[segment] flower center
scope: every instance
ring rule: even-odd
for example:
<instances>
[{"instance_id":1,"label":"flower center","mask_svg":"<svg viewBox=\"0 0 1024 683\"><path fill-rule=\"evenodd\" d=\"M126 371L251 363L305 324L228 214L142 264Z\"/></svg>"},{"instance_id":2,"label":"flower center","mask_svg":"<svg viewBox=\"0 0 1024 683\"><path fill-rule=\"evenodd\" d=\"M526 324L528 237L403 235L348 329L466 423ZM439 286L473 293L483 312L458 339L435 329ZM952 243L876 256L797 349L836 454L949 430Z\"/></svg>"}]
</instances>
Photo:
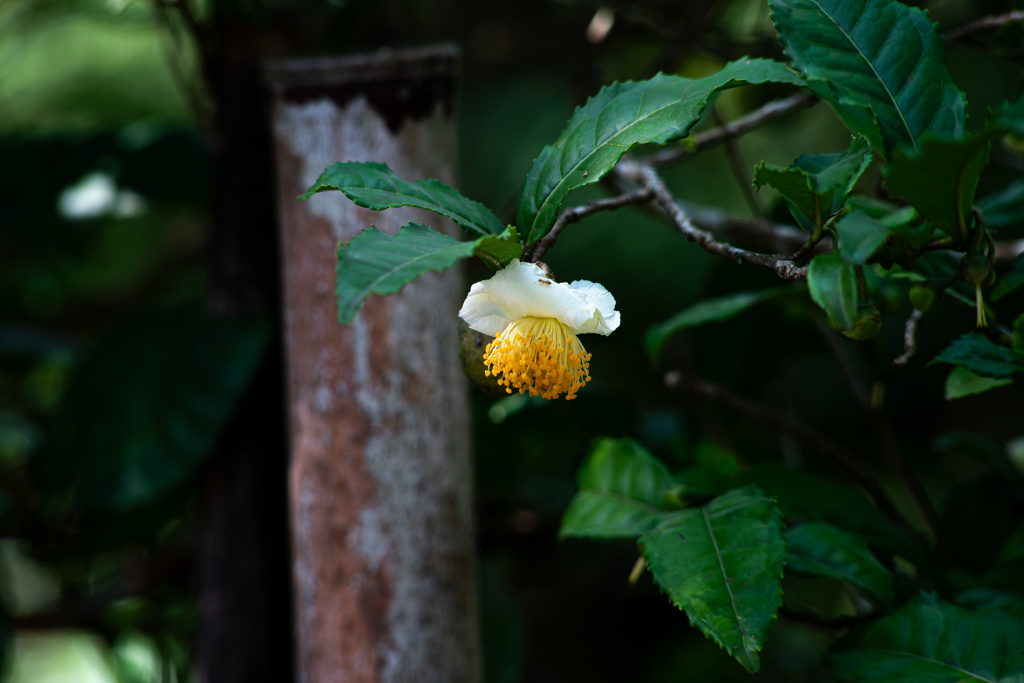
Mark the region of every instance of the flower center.
<instances>
[{"instance_id":1,"label":"flower center","mask_svg":"<svg viewBox=\"0 0 1024 683\"><path fill-rule=\"evenodd\" d=\"M591 357L577 337L569 328L555 318L526 317L512 323L487 346L483 357L488 369L485 375L493 374L510 394L515 387L522 394L528 392L530 396L541 396L546 399L556 399L564 393L567 400L575 399L579 389L590 381L589 362Z\"/></svg>"}]
</instances>

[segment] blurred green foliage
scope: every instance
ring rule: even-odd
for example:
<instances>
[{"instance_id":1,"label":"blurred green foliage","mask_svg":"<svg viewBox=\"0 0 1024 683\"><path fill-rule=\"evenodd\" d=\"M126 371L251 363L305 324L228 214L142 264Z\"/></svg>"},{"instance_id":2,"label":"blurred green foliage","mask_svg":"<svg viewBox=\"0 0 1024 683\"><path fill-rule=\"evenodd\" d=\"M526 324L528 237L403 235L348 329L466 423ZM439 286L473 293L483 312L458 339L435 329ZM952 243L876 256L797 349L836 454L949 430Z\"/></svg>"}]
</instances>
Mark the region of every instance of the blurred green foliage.
<instances>
[{"instance_id":1,"label":"blurred green foliage","mask_svg":"<svg viewBox=\"0 0 1024 683\"><path fill-rule=\"evenodd\" d=\"M197 616L194 576L196 509L207 441L172 478L158 468L160 486L140 486L127 467L100 475L99 482L143 492L116 510L86 510L75 486L38 486L71 473L66 462L87 463L58 417L95 356L110 349L118 329L140 315L171 321L175 311L202 304L213 211L207 132L194 113L205 111L199 60L181 18L142 0L5 0L0 5L0 525L0 627L7 681L171 681L189 677ZM473 395L482 604L487 682L747 680L751 676L714 646L645 579L632 586L626 580L637 556L636 542L557 541L560 519L576 492L576 473L596 436L632 437L676 471L699 463L710 439L735 452L746 469L781 463L835 476L792 442L701 404L681 405L648 362L644 331L698 301L776 286L774 273L712 258L641 208L624 208L568 230L545 260L561 278L599 281L615 294L624 324L614 336L589 340L594 381L572 404ZM764 0L643 1L608 4L616 20L602 40L592 44L585 33L600 3L570 0L483 4L462 0L215 0L194 8L199 17L253 26L270 41L286 34L311 55L455 40L465 51L465 79L459 107L462 190L511 223L522 183L537 153L558 136L575 107L613 80L648 79L658 72L703 77L743 54L783 59ZM884 400L904 449L942 513L944 529L975 557L996 562L992 580L1020 591L1020 548L1001 539L1020 527L1021 501L965 448L939 448L931 438L954 430L992 435L998 445L1019 437L1024 402L1019 383L947 403L942 392L947 370L925 366L972 322L974 313L944 296L928 316L917 359L903 372L888 376ZM677 336L665 346L663 367L684 367L798 417L867 457L895 493L901 489L876 448L840 370L802 307L780 300ZM984 122L986 110L1021 94L1024 28L1012 25L947 48L951 80L968 95L972 130ZM849 147L849 131L821 104L770 123L736 143L749 173L760 160L786 168L800 153L833 154ZM748 217L753 213L721 147L664 172L676 197ZM802 623L781 619L763 651L759 680L823 681L820 659L831 638ZM869 273L868 282L882 315L882 334L864 345L842 342L857 371L876 376L901 348L909 281ZM857 607L838 581L786 577L783 584L788 607L826 606L830 617L855 614ZM839 523L864 506L809 480L822 498L796 510L778 493L784 516ZM698 128L730 120L787 91L768 86L722 92ZM934 0L926 6L944 30L1012 7L1002 0ZM1024 168L1016 147L999 144L979 180L978 198L1001 192ZM156 583L124 595L125 576L155 557L171 567ZM774 220L792 222L783 200L767 187L759 195ZM1003 320L1024 304L1020 288L991 304ZM1010 218L999 226L1000 239L1024 237L1024 222ZM81 389L100 409L115 405L105 388ZM872 546L887 544L868 508L863 534L878 533ZM605 195L593 185L571 195L572 204ZM59 464L49 464L42 448L62 442ZM157 356L176 337L164 335L150 342ZM913 580L897 571L896 590L905 596ZM868 190L879 182L875 166L859 182ZM217 400L218 415L229 410L235 393ZM80 619L66 616L83 605L96 606ZM912 516L912 503L901 494L896 503ZM470 278L490 276L481 263Z\"/></svg>"}]
</instances>

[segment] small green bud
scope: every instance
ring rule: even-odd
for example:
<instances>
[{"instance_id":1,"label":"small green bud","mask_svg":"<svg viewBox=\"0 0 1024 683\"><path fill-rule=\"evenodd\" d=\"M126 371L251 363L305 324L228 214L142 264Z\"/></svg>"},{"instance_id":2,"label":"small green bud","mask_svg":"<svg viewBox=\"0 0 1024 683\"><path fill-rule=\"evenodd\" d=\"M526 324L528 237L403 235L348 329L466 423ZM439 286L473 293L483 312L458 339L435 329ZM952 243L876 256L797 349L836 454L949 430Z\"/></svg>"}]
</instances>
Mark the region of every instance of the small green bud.
<instances>
[{"instance_id":1,"label":"small green bud","mask_svg":"<svg viewBox=\"0 0 1024 683\"><path fill-rule=\"evenodd\" d=\"M498 398L506 396L505 388L497 384L497 378L493 375L488 376L483 357L487 345L493 338L470 329L465 321L460 320L459 326L460 342L460 361L464 371L471 383L492 398Z\"/></svg>"},{"instance_id":2,"label":"small green bud","mask_svg":"<svg viewBox=\"0 0 1024 683\"><path fill-rule=\"evenodd\" d=\"M881 328L881 315L872 302L858 303L858 312L853 329L845 330L840 330L846 337L859 341L865 341L874 338L879 332Z\"/></svg>"},{"instance_id":3,"label":"small green bud","mask_svg":"<svg viewBox=\"0 0 1024 683\"><path fill-rule=\"evenodd\" d=\"M995 283L996 274L991 262L982 254L976 252L972 252L967 254L961 259L959 267L959 277L962 281L984 287L988 287Z\"/></svg>"},{"instance_id":4,"label":"small green bud","mask_svg":"<svg viewBox=\"0 0 1024 683\"><path fill-rule=\"evenodd\" d=\"M690 502L687 497L690 492L689 487L683 483L663 491L663 498L666 508L672 510L683 509L689 506Z\"/></svg>"},{"instance_id":5,"label":"small green bud","mask_svg":"<svg viewBox=\"0 0 1024 683\"><path fill-rule=\"evenodd\" d=\"M942 291L932 280L916 283L910 288L909 297L912 306L917 310L923 312L931 310L940 298Z\"/></svg>"}]
</instances>

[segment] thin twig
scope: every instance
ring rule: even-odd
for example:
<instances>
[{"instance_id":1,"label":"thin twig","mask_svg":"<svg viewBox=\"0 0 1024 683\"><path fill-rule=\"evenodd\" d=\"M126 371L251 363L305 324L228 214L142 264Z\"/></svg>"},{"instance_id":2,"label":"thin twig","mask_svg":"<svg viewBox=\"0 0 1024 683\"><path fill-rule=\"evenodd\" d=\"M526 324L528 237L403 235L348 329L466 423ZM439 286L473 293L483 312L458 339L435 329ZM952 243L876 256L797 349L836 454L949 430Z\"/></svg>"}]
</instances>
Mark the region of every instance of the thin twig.
<instances>
[{"instance_id":1,"label":"thin twig","mask_svg":"<svg viewBox=\"0 0 1024 683\"><path fill-rule=\"evenodd\" d=\"M752 184L752 179L747 169L748 168L734 137L728 137L723 141L732 172L746 201L753 215L761 219L766 218L766 211L759 197L754 191Z\"/></svg>"},{"instance_id":2,"label":"thin twig","mask_svg":"<svg viewBox=\"0 0 1024 683\"><path fill-rule=\"evenodd\" d=\"M1000 15L986 17L977 21L960 27L945 34L945 40L947 44L963 40L977 33L999 28L1008 24L1024 22L1024 10L1016 10Z\"/></svg>"},{"instance_id":3,"label":"thin twig","mask_svg":"<svg viewBox=\"0 0 1024 683\"><path fill-rule=\"evenodd\" d=\"M657 173L652 167L634 162L625 161L620 163L617 169L618 174L631 181L651 190L654 202L660 207L685 237L710 253L730 258L740 264L749 263L770 268L781 278L789 280L802 280L807 278L807 266L801 267L784 255L767 255L740 249L728 244L716 241L711 233L701 230L694 225L684 210L678 205Z\"/></svg>"},{"instance_id":4,"label":"thin twig","mask_svg":"<svg viewBox=\"0 0 1024 683\"><path fill-rule=\"evenodd\" d=\"M814 315L814 322L841 369L871 429L879 443L889 465L902 480L936 543L936 546L950 564L957 565L956 560L940 531L938 516L931 501L916 475L909 466L890 424L883 413L874 406L869 393L861 381L857 371L842 347L838 334L828 328L820 316Z\"/></svg>"},{"instance_id":5,"label":"thin twig","mask_svg":"<svg viewBox=\"0 0 1024 683\"><path fill-rule=\"evenodd\" d=\"M818 101L816 97L802 93L784 99L771 101L758 109L727 124L713 128L692 136L685 145L674 149L666 150L642 159L643 163L659 166L682 161L700 152L704 151L743 134L791 111L812 105Z\"/></svg>"},{"instance_id":6,"label":"thin twig","mask_svg":"<svg viewBox=\"0 0 1024 683\"><path fill-rule=\"evenodd\" d=\"M923 315L922 311L914 309L906 322L904 334L904 352L893 361L893 367L897 369L903 369L916 354L918 350L916 339L916 334Z\"/></svg>"},{"instance_id":7,"label":"thin twig","mask_svg":"<svg viewBox=\"0 0 1024 683\"><path fill-rule=\"evenodd\" d=\"M556 242L561 232L569 225L577 222L590 215L603 211L613 211L624 206L645 203L649 201L653 196L650 188L642 188L611 198L590 201L585 205L571 208L563 211L548 234L538 243L531 257L531 262L538 262Z\"/></svg>"},{"instance_id":8,"label":"thin twig","mask_svg":"<svg viewBox=\"0 0 1024 683\"><path fill-rule=\"evenodd\" d=\"M899 528L909 530L908 525L876 476L857 456L840 444L833 441L823 434L789 417L780 411L735 394L723 387L711 384L677 371L665 374L664 383L670 388L696 397L739 414L745 418L783 435L789 436L804 445L808 450L824 456L838 468L859 483L881 512L891 519Z\"/></svg>"}]
</instances>

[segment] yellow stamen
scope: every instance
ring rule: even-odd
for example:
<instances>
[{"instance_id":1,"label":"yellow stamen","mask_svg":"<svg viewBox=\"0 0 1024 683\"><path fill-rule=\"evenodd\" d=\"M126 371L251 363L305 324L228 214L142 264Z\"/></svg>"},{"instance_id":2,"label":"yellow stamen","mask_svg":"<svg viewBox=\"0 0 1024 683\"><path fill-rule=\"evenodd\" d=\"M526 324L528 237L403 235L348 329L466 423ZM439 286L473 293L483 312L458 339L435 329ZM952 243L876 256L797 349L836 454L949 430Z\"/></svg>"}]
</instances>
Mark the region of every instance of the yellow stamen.
<instances>
[{"instance_id":1,"label":"yellow stamen","mask_svg":"<svg viewBox=\"0 0 1024 683\"><path fill-rule=\"evenodd\" d=\"M589 363L591 357L572 330L554 318L526 317L510 324L487 348L484 358L489 373L505 378L498 383L504 384L510 394L513 387L522 393L554 400L564 393L567 400L575 399L578 391L590 380Z\"/></svg>"}]
</instances>

